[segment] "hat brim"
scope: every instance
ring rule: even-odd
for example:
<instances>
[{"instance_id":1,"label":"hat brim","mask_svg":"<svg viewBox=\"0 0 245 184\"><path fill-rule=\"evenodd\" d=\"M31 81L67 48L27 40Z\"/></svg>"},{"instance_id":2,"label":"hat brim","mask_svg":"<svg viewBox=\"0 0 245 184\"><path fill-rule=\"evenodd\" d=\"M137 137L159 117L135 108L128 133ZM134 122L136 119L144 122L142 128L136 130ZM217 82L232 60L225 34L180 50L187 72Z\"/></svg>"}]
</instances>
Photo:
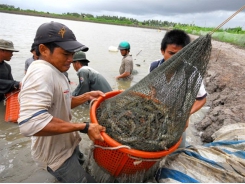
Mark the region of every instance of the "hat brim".
<instances>
[{"instance_id":1,"label":"hat brim","mask_svg":"<svg viewBox=\"0 0 245 184\"><path fill-rule=\"evenodd\" d=\"M85 63L89 63L90 61L86 59L76 59L78 60L73 60L73 62L75 62L80 61Z\"/></svg>"},{"instance_id":2,"label":"hat brim","mask_svg":"<svg viewBox=\"0 0 245 184\"><path fill-rule=\"evenodd\" d=\"M54 43L63 49L69 52L74 52L81 51L85 52L89 50L90 49L86 46L76 41L67 41L63 42L56 42Z\"/></svg>"},{"instance_id":3,"label":"hat brim","mask_svg":"<svg viewBox=\"0 0 245 184\"><path fill-rule=\"evenodd\" d=\"M19 52L19 50L12 49L8 48L0 47L0 49L6 50L14 52Z\"/></svg>"},{"instance_id":4,"label":"hat brim","mask_svg":"<svg viewBox=\"0 0 245 184\"><path fill-rule=\"evenodd\" d=\"M86 63L87 63L91 62L90 61L86 59L81 59L83 60L78 60Z\"/></svg>"}]
</instances>

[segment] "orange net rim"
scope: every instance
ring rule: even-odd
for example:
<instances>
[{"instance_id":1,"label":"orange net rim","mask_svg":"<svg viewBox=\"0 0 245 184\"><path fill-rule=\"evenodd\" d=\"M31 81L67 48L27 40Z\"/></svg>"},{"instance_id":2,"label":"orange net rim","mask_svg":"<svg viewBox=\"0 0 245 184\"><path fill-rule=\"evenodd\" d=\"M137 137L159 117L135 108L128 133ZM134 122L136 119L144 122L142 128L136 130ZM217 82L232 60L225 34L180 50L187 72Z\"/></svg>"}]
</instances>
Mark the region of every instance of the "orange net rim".
<instances>
[{"instance_id":1,"label":"orange net rim","mask_svg":"<svg viewBox=\"0 0 245 184\"><path fill-rule=\"evenodd\" d=\"M136 157L145 158L160 158L170 154L176 150L179 146L182 140L182 137L176 144L167 150L160 151L156 152L152 152L142 151L134 149L120 148L120 151L131 155ZM90 118L92 123L95 123L99 124L97 119L96 116L96 109L99 107L100 103L107 99L119 94L124 91L122 90L115 90L117 91L106 92L104 97L99 97L96 101L95 100L91 106L90 111ZM111 147L115 147L122 146L122 144L121 144L110 137L107 133L103 132L101 132L102 137L103 137L105 142Z\"/></svg>"}]
</instances>

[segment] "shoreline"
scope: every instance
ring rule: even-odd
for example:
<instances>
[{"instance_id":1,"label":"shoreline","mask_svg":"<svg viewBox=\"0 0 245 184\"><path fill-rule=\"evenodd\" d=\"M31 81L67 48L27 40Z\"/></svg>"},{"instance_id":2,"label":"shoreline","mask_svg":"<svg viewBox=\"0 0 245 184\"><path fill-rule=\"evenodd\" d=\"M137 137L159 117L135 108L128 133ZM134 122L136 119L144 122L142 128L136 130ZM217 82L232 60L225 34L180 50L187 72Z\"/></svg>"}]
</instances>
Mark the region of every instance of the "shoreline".
<instances>
[{"instance_id":1,"label":"shoreline","mask_svg":"<svg viewBox=\"0 0 245 184\"><path fill-rule=\"evenodd\" d=\"M37 14L30 12L31 13L20 11L14 11L4 10L0 9L0 13L7 13L11 14L22 15L38 17L43 17L59 19L67 20L84 22L93 23L110 25L121 26L139 28L148 29L161 30L168 31L174 29L174 27L156 27L140 25L131 25L119 24L107 22L96 21L86 20L82 20L81 17L75 18L77 17L65 17L61 14L53 15L54 14L45 13L41 14L39 13L35 13ZM237 48L245 49L245 43L242 45L233 41L233 43L231 43L217 39L217 38L212 37L212 40L218 41L223 43L227 43L239 47ZM200 37L202 35L189 33L187 31L187 34Z\"/></svg>"},{"instance_id":2,"label":"shoreline","mask_svg":"<svg viewBox=\"0 0 245 184\"><path fill-rule=\"evenodd\" d=\"M75 21L88 22L90 23L105 24L119 26L133 27L138 28L154 29L159 30L165 30L167 31L172 29L169 28L162 28L164 27L158 28L149 26L133 25L116 24L103 22L98 21L82 20L78 18L70 18L55 16L49 15L51 14L43 15L36 14L24 12L12 11L0 10L0 13L6 13L20 15L32 16L39 17L43 17L52 18L68 20Z\"/></svg>"}]
</instances>

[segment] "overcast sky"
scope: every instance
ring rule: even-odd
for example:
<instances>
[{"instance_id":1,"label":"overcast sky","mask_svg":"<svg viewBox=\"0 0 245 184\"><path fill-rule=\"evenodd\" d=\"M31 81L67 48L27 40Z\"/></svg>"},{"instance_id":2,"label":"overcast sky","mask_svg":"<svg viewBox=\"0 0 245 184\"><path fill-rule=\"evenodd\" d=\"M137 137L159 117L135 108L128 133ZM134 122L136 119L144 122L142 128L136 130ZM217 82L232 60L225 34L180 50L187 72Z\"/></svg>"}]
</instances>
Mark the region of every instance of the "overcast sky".
<instances>
[{"instance_id":1,"label":"overcast sky","mask_svg":"<svg viewBox=\"0 0 245 184\"><path fill-rule=\"evenodd\" d=\"M216 27L243 6L245 5L245 0L0 0L0 4L6 4L21 8L22 9L28 9L53 13L65 13L69 12L84 13L88 13L94 15L103 15L120 16L137 19L140 21L153 19L178 23L185 23L190 24L194 23L196 25L204 27ZM245 31L245 9L223 26L223 28L241 26Z\"/></svg>"}]
</instances>

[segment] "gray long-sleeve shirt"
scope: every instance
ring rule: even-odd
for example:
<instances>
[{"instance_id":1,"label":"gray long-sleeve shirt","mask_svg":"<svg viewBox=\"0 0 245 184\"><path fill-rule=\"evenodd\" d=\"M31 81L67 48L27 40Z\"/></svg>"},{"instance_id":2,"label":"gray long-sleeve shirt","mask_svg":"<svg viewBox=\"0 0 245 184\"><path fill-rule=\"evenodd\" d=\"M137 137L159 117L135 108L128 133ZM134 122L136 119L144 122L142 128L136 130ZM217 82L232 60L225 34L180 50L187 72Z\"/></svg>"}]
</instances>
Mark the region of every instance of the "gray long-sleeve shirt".
<instances>
[{"instance_id":1,"label":"gray long-sleeve shirt","mask_svg":"<svg viewBox=\"0 0 245 184\"><path fill-rule=\"evenodd\" d=\"M99 90L105 93L113 90L107 81L100 73L93 69L87 66L83 66L83 67L79 69L77 73L79 80L79 84L72 94L73 96L77 96L93 90Z\"/></svg>"}]
</instances>

